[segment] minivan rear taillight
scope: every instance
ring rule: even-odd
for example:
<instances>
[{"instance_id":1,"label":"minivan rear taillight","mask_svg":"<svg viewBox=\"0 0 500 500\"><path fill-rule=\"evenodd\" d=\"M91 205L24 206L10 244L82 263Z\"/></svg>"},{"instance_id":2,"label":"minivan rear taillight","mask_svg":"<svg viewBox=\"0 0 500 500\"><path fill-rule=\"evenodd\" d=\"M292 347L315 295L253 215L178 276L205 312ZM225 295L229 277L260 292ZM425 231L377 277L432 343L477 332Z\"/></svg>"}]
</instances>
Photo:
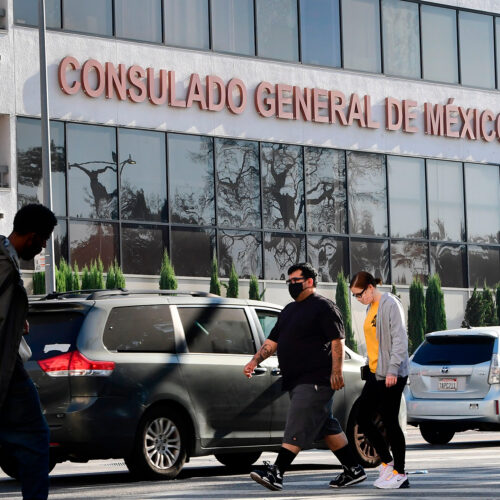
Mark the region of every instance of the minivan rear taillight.
<instances>
[{"instance_id":1,"label":"minivan rear taillight","mask_svg":"<svg viewBox=\"0 0 500 500\"><path fill-rule=\"evenodd\" d=\"M72 351L58 356L38 361L39 366L48 375L53 377L74 376L109 376L114 369L116 363L108 361L93 361L88 359L78 351Z\"/></svg>"},{"instance_id":2,"label":"minivan rear taillight","mask_svg":"<svg viewBox=\"0 0 500 500\"><path fill-rule=\"evenodd\" d=\"M493 384L499 384L500 382L500 369L499 365L498 354L493 354L492 356L489 374L488 378L488 382L490 385Z\"/></svg>"}]
</instances>

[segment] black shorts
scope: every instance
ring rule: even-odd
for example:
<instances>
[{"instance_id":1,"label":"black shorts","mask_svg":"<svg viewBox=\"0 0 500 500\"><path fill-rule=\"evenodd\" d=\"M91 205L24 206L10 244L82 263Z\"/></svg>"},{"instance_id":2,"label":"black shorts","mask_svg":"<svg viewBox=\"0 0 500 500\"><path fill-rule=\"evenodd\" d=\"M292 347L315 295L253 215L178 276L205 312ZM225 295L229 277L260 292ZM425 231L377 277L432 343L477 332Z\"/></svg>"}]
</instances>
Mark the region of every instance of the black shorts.
<instances>
[{"instance_id":1,"label":"black shorts","mask_svg":"<svg viewBox=\"0 0 500 500\"><path fill-rule=\"evenodd\" d=\"M296 386L289 392L291 400L287 416L286 428L284 434L283 443L293 445L303 449L310 447L314 441L328 435L335 435L343 432L339 423L332 415L331 410L333 397L335 391L328 386L309 384L301 384Z\"/></svg>"}]
</instances>

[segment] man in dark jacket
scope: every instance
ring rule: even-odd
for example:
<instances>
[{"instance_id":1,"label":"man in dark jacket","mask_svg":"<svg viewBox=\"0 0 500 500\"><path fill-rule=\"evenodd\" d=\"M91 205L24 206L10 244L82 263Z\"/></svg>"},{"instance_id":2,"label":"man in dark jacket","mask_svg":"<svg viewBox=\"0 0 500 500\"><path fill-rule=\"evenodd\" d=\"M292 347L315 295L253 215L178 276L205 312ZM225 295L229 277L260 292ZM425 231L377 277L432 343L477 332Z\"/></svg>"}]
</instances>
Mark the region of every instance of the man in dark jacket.
<instances>
[{"instance_id":1,"label":"man in dark jacket","mask_svg":"<svg viewBox=\"0 0 500 500\"><path fill-rule=\"evenodd\" d=\"M49 430L41 409L37 391L24 368L19 349L23 334L27 329L28 298L21 277L19 258L29 260L42 251L57 222L53 213L43 205L31 204L20 209L14 219L14 228L9 237L0 236L0 445L5 453L10 456L15 464L22 486L23 500L44 500L48 498L49 438Z\"/></svg>"}]
</instances>

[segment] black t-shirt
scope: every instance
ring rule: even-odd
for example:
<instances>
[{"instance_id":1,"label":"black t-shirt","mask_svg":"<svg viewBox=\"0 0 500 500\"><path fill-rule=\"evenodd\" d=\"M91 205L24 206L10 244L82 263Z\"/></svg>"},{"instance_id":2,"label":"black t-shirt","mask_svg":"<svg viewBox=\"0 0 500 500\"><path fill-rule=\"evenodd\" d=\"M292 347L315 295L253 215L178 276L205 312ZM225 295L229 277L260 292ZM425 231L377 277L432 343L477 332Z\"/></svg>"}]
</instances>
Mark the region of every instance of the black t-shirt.
<instances>
[{"instance_id":1,"label":"black t-shirt","mask_svg":"<svg viewBox=\"0 0 500 500\"><path fill-rule=\"evenodd\" d=\"M279 315L278 320L268 338L278 344L277 354L283 378L282 377L283 390L289 390L298 384L309 383L321 385L330 385L330 379L332 368L331 341L337 339L345 337L341 314L334 302L320 295L314 293L302 301L289 303Z\"/></svg>"}]
</instances>

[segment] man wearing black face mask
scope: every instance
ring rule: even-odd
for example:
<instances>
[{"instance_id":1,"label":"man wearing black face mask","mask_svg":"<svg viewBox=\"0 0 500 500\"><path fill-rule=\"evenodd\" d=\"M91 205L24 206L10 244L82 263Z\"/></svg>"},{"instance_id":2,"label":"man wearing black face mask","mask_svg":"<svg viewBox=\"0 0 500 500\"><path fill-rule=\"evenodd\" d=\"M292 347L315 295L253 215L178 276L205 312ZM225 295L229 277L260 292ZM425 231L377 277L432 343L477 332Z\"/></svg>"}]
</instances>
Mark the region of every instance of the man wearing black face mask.
<instances>
[{"instance_id":1,"label":"man wearing black face mask","mask_svg":"<svg viewBox=\"0 0 500 500\"><path fill-rule=\"evenodd\" d=\"M16 469L21 482L23 499L30 500L44 500L48 498L49 450L49 430L41 409L37 391L23 366L22 360L18 352L23 334L26 333L26 320L28 309L28 299L21 277L19 258L30 260L44 248L57 222L53 212L41 204L29 204L20 209L15 216L13 232L8 237L0 236L0 442L3 460L9 460L9 464Z\"/></svg>"},{"instance_id":2,"label":"man wearing black face mask","mask_svg":"<svg viewBox=\"0 0 500 500\"><path fill-rule=\"evenodd\" d=\"M344 355L343 343L344 329L340 312L332 301L316 293L317 271L308 263L300 263L289 268L287 282L290 294L294 300L283 309L275 326L261 348L244 368L244 373L249 379L259 363L277 351L282 375L283 390L288 390L291 398L282 445L274 465L266 463L262 467L251 472L251 478L271 490L281 490L284 474L302 448L308 447L316 438L324 438L326 443L342 464L344 471L329 483L331 487L344 487L363 481L367 477L350 450L347 439L338 422L331 414L333 392L345 386L342 372Z\"/></svg>"}]
</instances>

